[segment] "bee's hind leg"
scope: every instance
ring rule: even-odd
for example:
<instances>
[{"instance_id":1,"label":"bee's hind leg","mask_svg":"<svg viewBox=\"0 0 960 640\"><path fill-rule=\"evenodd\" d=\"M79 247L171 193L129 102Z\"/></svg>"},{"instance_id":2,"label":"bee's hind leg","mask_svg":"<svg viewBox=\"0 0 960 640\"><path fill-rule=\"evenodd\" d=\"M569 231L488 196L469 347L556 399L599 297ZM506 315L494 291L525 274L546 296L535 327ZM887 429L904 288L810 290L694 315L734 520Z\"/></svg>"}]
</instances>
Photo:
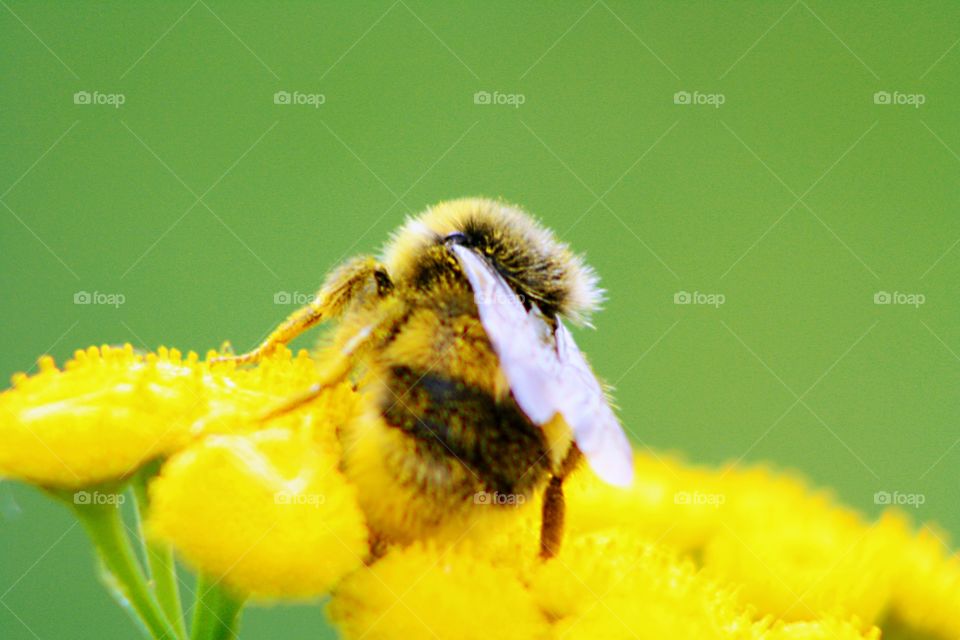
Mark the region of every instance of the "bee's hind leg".
<instances>
[{"instance_id":1,"label":"bee's hind leg","mask_svg":"<svg viewBox=\"0 0 960 640\"><path fill-rule=\"evenodd\" d=\"M560 469L551 476L544 493L540 541L540 557L545 560L556 556L560 550L564 533L565 509L565 500L563 490L563 482L565 478L576 466L582 456L577 446L573 445L561 464Z\"/></svg>"}]
</instances>

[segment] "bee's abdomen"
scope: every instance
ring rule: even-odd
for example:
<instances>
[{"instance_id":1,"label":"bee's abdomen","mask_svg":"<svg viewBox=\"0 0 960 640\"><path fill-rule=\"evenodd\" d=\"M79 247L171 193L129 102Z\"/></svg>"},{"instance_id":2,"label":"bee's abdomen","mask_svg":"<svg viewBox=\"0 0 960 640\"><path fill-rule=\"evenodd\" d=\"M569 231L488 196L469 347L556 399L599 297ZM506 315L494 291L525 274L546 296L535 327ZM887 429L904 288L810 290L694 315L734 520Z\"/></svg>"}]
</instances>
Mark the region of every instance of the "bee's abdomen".
<instances>
[{"instance_id":1,"label":"bee's abdomen","mask_svg":"<svg viewBox=\"0 0 960 640\"><path fill-rule=\"evenodd\" d=\"M443 465L454 462L464 465L482 490L506 494L527 494L542 481L549 466L546 442L541 429L529 421L510 396L499 402L486 390L431 371L422 371L397 365L388 370L387 386L392 393L384 394L382 411L385 421L391 426L402 430L412 438L422 461Z\"/></svg>"}]
</instances>

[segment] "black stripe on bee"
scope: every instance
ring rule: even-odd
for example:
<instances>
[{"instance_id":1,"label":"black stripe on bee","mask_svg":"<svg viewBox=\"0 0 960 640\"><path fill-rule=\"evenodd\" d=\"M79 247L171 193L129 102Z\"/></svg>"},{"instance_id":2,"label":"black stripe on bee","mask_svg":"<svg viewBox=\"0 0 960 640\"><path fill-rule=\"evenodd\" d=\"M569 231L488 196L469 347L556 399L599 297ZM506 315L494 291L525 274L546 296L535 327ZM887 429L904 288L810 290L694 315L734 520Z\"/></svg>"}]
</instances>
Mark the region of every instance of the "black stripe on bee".
<instances>
[{"instance_id":1,"label":"black stripe on bee","mask_svg":"<svg viewBox=\"0 0 960 640\"><path fill-rule=\"evenodd\" d=\"M466 466L477 477L484 490L506 494L527 494L535 488L549 469L546 443L540 428L530 422L511 398L498 402L486 391L449 377L399 366L390 369L388 385L393 393L386 396L383 416L388 424L405 432L413 438L423 458L446 464L453 458Z\"/></svg>"}]
</instances>

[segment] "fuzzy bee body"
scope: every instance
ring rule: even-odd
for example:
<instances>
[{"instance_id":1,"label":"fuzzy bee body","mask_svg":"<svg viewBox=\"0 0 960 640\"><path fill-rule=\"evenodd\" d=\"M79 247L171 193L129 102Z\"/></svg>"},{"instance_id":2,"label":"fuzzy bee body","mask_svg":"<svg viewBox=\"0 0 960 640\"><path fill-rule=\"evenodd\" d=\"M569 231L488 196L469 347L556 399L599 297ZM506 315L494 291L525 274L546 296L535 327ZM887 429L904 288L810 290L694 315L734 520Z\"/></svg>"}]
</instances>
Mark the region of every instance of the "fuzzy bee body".
<instances>
[{"instance_id":1,"label":"fuzzy bee body","mask_svg":"<svg viewBox=\"0 0 960 640\"><path fill-rule=\"evenodd\" d=\"M619 483L630 478L629 446L595 378L561 322L562 317L581 323L598 304L600 296L592 270L521 211L492 201L475 199L441 203L399 229L381 259L357 257L332 273L312 304L296 312L255 351L236 359L249 362L322 320L336 318L340 322L321 355L318 386L287 407L297 405L332 382L351 376L364 400L365 411L340 427L344 471L358 488L358 497L372 530L383 540L405 542L450 531L466 531L481 513L490 514L529 500L546 487L541 553L555 553L562 527L562 479L583 452L600 477Z\"/></svg>"},{"instance_id":2,"label":"fuzzy bee body","mask_svg":"<svg viewBox=\"0 0 960 640\"><path fill-rule=\"evenodd\" d=\"M384 335L384 344L374 346L365 360L366 370L360 381L360 390L369 396L368 413L341 428L344 454L344 470L360 489L359 498L373 530L385 532L389 539L407 541L460 527L489 495L513 496L512 502L526 502L542 487L552 465L551 451L566 453L570 441L551 442L544 431L525 416L511 396L471 299L460 292L452 292L450 298L436 297L424 306L400 305L407 310Z\"/></svg>"}]
</instances>

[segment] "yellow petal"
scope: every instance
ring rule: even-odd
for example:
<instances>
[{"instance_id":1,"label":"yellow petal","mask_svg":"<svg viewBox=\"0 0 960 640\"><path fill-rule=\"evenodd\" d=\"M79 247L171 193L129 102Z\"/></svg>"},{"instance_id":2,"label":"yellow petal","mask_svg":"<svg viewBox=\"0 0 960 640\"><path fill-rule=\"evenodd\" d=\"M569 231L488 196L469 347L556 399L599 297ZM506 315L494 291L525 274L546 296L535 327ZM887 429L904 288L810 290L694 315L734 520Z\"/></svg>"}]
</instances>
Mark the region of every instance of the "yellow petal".
<instances>
[{"instance_id":1,"label":"yellow petal","mask_svg":"<svg viewBox=\"0 0 960 640\"><path fill-rule=\"evenodd\" d=\"M314 444L307 433L275 428L248 435L211 436L172 457L150 486L151 506L148 527L151 534L172 543L189 564L237 591L265 598L280 597L305 598L326 593L342 576L359 567L368 553L366 528L353 490L337 469L337 459Z\"/></svg>"},{"instance_id":2,"label":"yellow petal","mask_svg":"<svg viewBox=\"0 0 960 640\"><path fill-rule=\"evenodd\" d=\"M533 640L547 637L549 626L530 595L510 569L496 566L460 550L417 544L404 549L394 549L372 566L348 576L336 590L327 611L345 638L357 640L410 640L444 638L457 638L463 640Z\"/></svg>"}]
</instances>

